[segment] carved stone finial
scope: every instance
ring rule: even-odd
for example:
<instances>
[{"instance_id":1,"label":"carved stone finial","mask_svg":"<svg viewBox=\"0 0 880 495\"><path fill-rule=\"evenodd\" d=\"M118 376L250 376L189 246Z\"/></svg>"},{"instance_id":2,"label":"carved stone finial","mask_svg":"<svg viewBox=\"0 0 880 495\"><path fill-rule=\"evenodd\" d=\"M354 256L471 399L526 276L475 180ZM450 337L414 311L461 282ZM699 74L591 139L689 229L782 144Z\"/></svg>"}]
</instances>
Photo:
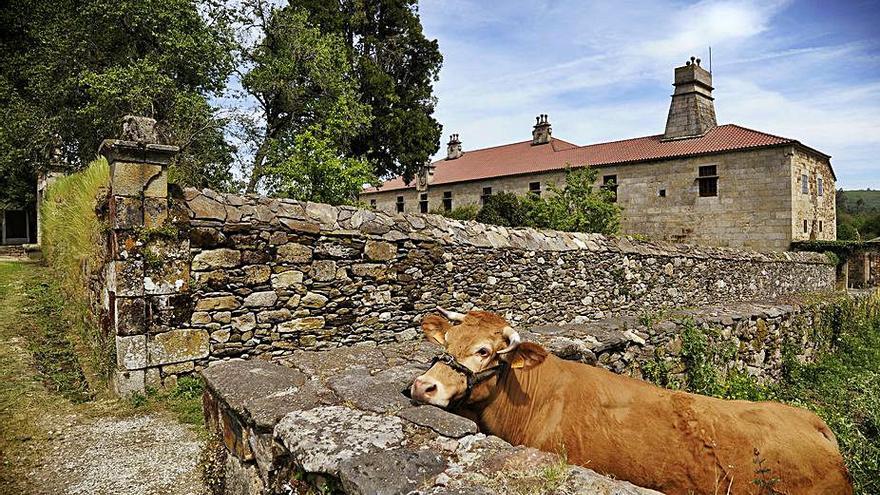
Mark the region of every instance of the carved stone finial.
<instances>
[{"instance_id":1,"label":"carved stone finial","mask_svg":"<svg viewBox=\"0 0 880 495\"><path fill-rule=\"evenodd\" d=\"M130 115L125 115L122 120L122 140L129 141L145 144L155 144L159 142L155 119L147 117Z\"/></svg>"}]
</instances>

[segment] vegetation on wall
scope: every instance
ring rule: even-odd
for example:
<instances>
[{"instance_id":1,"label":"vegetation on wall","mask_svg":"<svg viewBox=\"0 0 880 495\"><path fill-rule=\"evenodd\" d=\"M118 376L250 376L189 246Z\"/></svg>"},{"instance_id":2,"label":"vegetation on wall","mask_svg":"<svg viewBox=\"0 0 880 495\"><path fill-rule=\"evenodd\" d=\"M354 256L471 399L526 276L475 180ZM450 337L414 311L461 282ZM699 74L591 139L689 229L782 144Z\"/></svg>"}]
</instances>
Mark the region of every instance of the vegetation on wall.
<instances>
[{"instance_id":1,"label":"vegetation on wall","mask_svg":"<svg viewBox=\"0 0 880 495\"><path fill-rule=\"evenodd\" d=\"M68 176L58 178L47 190L45 199L41 207L41 231L42 251L66 297L67 304L77 313L82 321L78 328L82 331L77 336L81 355L86 356L85 366L91 377L106 377L113 363L111 355L114 347L95 325L89 304L89 292L90 276L101 269L105 254L104 228L96 213L99 196L109 185L109 167L105 159L97 159L82 171Z\"/></svg>"},{"instance_id":2,"label":"vegetation on wall","mask_svg":"<svg viewBox=\"0 0 880 495\"><path fill-rule=\"evenodd\" d=\"M716 330L687 325L683 333L680 356L673 358L660 355L642 367L643 377L662 386L728 399L773 400L812 410L826 422L835 434L858 494L866 495L880 493L880 292L871 297L858 299L842 298L822 305L808 339L818 346L818 353L812 363L802 363L797 359L795 351L800 342L787 342L782 347L784 362L782 378L778 382L761 384L735 364L736 346L720 344ZM683 368L683 374L672 373Z\"/></svg>"}]
</instances>

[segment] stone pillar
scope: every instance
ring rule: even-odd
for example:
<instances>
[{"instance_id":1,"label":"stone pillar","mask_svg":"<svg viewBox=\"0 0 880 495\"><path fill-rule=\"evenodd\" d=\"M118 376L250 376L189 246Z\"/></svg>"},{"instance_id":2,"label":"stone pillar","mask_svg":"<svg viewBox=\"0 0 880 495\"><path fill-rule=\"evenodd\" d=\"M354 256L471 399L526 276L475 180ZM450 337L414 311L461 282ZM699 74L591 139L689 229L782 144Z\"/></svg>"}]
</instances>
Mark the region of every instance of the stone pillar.
<instances>
[{"instance_id":1,"label":"stone pillar","mask_svg":"<svg viewBox=\"0 0 880 495\"><path fill-rule=\"evenodd\" d=\"M167 178L167 167L178 151L178 147L158 144L154 119L128 116L123 122L123 139L108 139L101 144L100 152L108 160L110 171L109 225L110 229L110 258L107 270L107 287L111 330L115 336L117 365L113 380L115 391L121 395L144 391L146 370L149 364L148 347L149 322L148 313L149 296L152 289L148 272L161 267L150 250L151 232L165 227L169 212Z\"/></svg>"}]
</instances>

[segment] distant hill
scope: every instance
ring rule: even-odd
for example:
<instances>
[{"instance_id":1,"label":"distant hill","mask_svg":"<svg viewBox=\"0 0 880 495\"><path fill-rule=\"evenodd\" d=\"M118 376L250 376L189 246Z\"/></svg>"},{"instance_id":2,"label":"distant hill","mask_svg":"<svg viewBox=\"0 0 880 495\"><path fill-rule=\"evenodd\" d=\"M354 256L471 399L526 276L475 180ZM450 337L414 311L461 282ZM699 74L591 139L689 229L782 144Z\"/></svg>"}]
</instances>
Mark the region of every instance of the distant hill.
<instances>
[{"instance_id":1,"label":"distant hill","mask_svg":"<svg viewBox=\"0 0 880 495\"><path fill-rule=\"evenodd\" d=\"M863 202L864 211L880 211L880 190L849 190L843 191L846 202L845 207L846 211L854 213L858 210L857 205L860 198Z\"/></svg>"}]
</instances>

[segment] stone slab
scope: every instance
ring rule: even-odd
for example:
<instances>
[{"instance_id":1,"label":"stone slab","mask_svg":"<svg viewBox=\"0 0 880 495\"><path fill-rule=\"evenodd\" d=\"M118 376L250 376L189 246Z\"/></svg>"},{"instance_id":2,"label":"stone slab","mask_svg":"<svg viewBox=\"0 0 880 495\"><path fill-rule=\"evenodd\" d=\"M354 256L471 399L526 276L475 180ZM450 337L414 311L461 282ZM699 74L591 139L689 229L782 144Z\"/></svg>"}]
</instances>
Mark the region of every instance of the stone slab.
<instances>
[{"instance_id":1,"label":"stone slab","mask_svg":"<svg viewBox=\"0 0 880 495\"><path fill-rule=\"evenodd\" d=\"M206 358L210 349L208 332L201 329L177 329L158 334L151 337L147 343L149 362L150 366L170 364Z\"/></svg>"}]
</instances>

